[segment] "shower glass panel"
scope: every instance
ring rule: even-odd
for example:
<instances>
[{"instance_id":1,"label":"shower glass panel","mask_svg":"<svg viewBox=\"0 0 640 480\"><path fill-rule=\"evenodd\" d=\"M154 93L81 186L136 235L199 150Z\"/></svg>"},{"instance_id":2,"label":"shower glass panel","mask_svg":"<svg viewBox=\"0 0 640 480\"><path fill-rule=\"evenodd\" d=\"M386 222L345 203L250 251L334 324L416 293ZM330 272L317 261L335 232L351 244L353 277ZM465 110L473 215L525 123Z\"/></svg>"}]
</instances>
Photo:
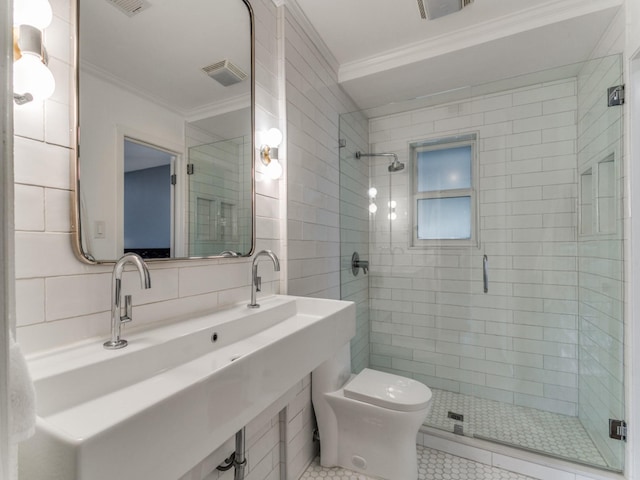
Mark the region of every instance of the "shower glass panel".
<instances>
[{"instance_id":1,"label":"shower glass panel","mask_svg":"<svg viewBox=\"0 0 640 480\"><path fill-rule=\"evenodd\" d=\"M188 162L191 167L188 176L188 256L205 256L218 255L225 251L246 252L250 250L251 228L251 205L250 180L246 177L251 175L251 153L250 138L245 136L189 147L188 152Z\"/></svg>"},{"instance_id":2,"label":"shower glass panel","mask_svg":"<svg viewBox=\"0 0 640 480\"><path fill-rule=\"evenodd\" d=\"M341 149L341 182L355 173L360 184L346 190L341 186L342 295L354 291L347 267L355 236L349 230L368 219L369 247L358 236L358 249L368 251L368 323L360 317L357 338L369 336L369 367L417 379L430 386L434 394L433 408L424 426L509 445L580 463L620 472L624 466L624 442L609 438L609 419L624 419L623 387L622 106L607 107L607 89L622 83L621 56L613 56L341 117L340 137L347 140ZM431 177L414 181L421 146L457 138L475 136L470 182L465 178L465 187L455 184L460 179L451 177L459 161L453 158L433 171ZM465 223L471 235L455 236L438 233L432 218ZM388 172L389 157L354 158L354 151L396 153L405 170ZM416 192L418 182L434 186L428 203ZM436 233L420 239L418 225L425 223ZM442 201L469 197L463 210ZM352 133L357 123L360 143L351 145L347 125ZM446 187L453 182L457 188L472 187L457 195ZM358 302L363 303L364 293L358 289Z\"/></svg>"},{"instance_id":3,"label":"shower glass panel","mask_svg":"<svg viewBox=\"0 0 640 480\"><path fill-rule=\"evenodd\" d=\"M356 252L361 260L369 261L369 202L375 202L376 195L374 191L369 192L369 169L368 162L356 159L356 152L361 151L367 152L368 146L368 120L361 112L355 113L342 115L340 119L340 172L339 176L340 190L340 245L341 299L356 302L356 335L351 344L352 369L356 374L370 365L369 286L369 274L365 274L364 269L352 269L352 257Z\"/></svg>"}]
</instances>

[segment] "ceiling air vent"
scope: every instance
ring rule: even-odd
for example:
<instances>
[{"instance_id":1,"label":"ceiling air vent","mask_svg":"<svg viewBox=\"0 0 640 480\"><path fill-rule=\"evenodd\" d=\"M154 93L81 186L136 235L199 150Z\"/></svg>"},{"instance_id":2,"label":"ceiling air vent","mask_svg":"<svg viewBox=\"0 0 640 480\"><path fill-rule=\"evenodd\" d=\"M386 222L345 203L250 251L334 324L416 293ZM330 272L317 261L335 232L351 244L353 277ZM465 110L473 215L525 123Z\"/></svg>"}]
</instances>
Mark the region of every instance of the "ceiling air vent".
<instances>
[{"instance_id":1,"label":"ceiling air vent","mask_svg":"<svg viewBox=\"0 0 640 480\"><path fill-rule=\"evenodd\" d=\"M150 4L145 0L106 0L111 4L127 16L132 17L136 15L150 7Z\"/></svg>"},{"instance_id":2,"label":"ceiling air vent","mask_svg":"<svg viewBox=\"0 0 640 480\"><path fill-rule=\"evenodd\" d=\"M441 17L454 13L471 4L475 0L417 0L420 15L422 19L428 19L432 20Z\"/></svg>"},{"instance_id":3,"label":"ceiling air vent","mask_svg":"<svg viewBox=\"0 0 640 480\"><path fill-rule=\"evenodd\" d=\"M228 60L226 59L204 67L201 69L210 77L217 81L224 86L229 86L243 81L248 75L238 67Z\"/></svg>"}]
</instances>

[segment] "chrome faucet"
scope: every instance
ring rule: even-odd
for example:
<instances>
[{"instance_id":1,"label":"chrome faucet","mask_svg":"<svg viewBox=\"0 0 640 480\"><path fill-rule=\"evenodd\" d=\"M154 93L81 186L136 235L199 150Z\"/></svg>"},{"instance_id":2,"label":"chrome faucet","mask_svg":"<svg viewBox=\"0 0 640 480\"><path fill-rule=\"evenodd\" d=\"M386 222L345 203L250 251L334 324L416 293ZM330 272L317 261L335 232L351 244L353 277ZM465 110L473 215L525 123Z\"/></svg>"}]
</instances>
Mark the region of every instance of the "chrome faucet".
<instances>
[{"instance_id":1,"label":"chrome faucet","mask_svg":"<svg viewBox=\"0 0 640 480\"><path fill-rule=\"evenodd\" d=\"M116 263L113 270L112 277L111 302L112 306L111 313L111 340L104 343L103 346L107 349L119 349L127 346L127 341L120 338L121 324L132 321L132 310L131 295L125 295L125 312L123 316L121 313L121 282L124 266L128 263L135 265L139 272L141 279L141 286L146 289L151 288L151 283L149 271L145 262L138 254L132 253L127 253L120 258Z\"/></svg>"},{"instance_id":2,"label":"chrome faucet","mask_svg":"<svg viewBox=\"0 0 640 480\"><path fill-rule=\"evenodd\" d=\"M247 305L250 308L257 308L261 306L256 303L256 293L261 291L261 277L258 276L258 269L257 260L262 256L266 256L270 257L274 265L274 271L280 271L280 266L278 258L275 253L270 250L262 250L256 254L253 260L252 267L252 276L251 299L251 303Z\"/></svg>"}]
</instances>

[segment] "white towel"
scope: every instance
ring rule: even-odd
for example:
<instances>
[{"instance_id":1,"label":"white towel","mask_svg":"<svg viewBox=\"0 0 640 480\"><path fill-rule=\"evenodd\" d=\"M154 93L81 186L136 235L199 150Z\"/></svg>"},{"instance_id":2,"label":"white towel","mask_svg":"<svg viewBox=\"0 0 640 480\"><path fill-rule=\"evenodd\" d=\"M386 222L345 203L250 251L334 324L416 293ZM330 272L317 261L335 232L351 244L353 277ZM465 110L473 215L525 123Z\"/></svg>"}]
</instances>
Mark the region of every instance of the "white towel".
<instances>
[{"instance_id":1,"label":"white towel","mask_svg":"<svg viewBox=\"0 0 640 480\"><path fill-rule=\"evenodd\" d=\"M9 423L11 432L10 439L11 443L16 444L24 441L30 437L35 433L36 418L35 397L35 389L28 370L27 364L18 344L14 341L12 333L9 340L10 352L10 379L9 377L10 397Z\"/></svg>"}]
</instances>

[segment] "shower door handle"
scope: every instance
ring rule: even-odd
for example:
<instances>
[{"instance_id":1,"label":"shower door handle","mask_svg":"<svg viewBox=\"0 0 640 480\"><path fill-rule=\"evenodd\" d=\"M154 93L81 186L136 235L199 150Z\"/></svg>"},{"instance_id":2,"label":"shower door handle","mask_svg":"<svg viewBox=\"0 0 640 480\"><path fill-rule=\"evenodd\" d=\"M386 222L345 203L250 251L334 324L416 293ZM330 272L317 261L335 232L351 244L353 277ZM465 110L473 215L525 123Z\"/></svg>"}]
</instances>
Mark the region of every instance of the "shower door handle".
<instances>
[{"instance_id":1,"label":"shower door handle","mask_svg":"<svg viewBox=\"0 0 640 480\"><path fill-rule=\"evenodd\" d=\"M489 282L488 275L488 259L487 255L483 255L483 279L484 293L488 293L488 280Z\"/></svg>"}]
</instances>

